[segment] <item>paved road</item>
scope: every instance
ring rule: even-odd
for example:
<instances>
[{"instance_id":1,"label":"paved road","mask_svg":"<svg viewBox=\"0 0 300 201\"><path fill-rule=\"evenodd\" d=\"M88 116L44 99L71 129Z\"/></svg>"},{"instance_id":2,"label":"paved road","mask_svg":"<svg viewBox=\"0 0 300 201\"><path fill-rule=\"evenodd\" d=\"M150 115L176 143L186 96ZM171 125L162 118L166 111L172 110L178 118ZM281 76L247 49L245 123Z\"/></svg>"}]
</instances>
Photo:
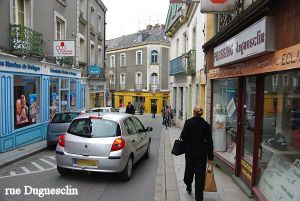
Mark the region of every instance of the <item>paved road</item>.
<instances>
[{"instance_id":1,"label":"paved road","mask_svg":"<svg viewBox=\"0 0 300 201\"><path fill-rule=\"evenodd\" d=\"M120 180L116 174L84 173L77 172L69 176L61 177L56 170L56 164L54 155L54 151L45 151L0 169L0 201L28 201L41 200L52 201L52 200L89 201L152 201L154 196L155 183L161 126L161 119L151 119L151 116L137 116L143 121L146 126L151 126L155 129L152 133L151 155L149 160L142 160L135 166L133 175L129 182L124 182ZM43 193L37 191L35 195L25 195L25 188L29 192L33 188L52 188L69 189L74 190L69 192L79 193L76 195L45 195L42 199L37 195L43 196ZM17 187L21 190L20 195L5 195L5 193L18 193ZM9 191L8 188L13 188L15 192Z\"/></svg>"}]
</instances>

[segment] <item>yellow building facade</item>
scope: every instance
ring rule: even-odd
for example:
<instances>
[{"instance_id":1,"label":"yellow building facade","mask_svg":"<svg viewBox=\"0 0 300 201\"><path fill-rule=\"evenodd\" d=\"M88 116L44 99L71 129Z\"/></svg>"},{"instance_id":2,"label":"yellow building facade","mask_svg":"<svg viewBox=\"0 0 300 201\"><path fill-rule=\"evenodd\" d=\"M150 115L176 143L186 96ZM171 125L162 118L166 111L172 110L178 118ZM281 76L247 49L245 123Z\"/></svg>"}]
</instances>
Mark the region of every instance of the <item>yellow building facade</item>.
<instances>
[{"instance_id":1,"label":"yellow building facade","mask_svg":"<svg viewBox=\"0 0 300 201\"><path fill-rule=\"evenodd\" d=\"M128 102L130 102L134 105L136 110L139 107L141 102L143 102L145 107L145 109L144 113L151 113L151 104L156 101L157 107L157 113L161 113L161 110L164 105L169 104L170 94L169 92L148 92L150 91L140 92L116 91L115 93L114 91L115 104L116 108L125 107L127 106Z\"/></svg>"}]
</instances>

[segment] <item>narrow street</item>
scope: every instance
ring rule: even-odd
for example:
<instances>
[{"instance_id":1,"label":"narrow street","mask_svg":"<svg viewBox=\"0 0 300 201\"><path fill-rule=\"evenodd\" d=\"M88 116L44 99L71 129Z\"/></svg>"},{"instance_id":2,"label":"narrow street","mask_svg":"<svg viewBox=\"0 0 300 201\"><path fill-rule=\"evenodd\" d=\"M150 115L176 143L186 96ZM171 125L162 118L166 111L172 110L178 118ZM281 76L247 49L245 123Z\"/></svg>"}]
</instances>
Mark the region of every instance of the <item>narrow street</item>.
<instances>
[{"instance_id":1,"label":"narrow street","mask_svg":"<svg viewBox=\"0 0 300 201\"><path fill-rule=\"evenodd\" d=\"M145 125L153 127L151 148L151 154L149 159L139 161L134 168L133 176L130 181L127 182L121 181L117 174L82 173L78 172L74 172L69 176L60 176L56 169L55 154L55 150L46 150L40 153L0 169L0 201L30 201L42 199L51 201L54 200L68 200L72 201L76 200L93 201L138 201L142 200L149 201L153 201L155 186L155 178L156 174L159 145L161 129L161 118L152 119L150 115L145 115L141 116L137 115ZM29 186L33 188L65 188L66 186L77 189L78 195L65 196L59 195L45 195L44 198L42 193L35 195L25 195L25 187L28 192L32 189L24 186ZM15 195L5 195L5 188L20 188L23 196Z\"/></svg>"}]
</instances>

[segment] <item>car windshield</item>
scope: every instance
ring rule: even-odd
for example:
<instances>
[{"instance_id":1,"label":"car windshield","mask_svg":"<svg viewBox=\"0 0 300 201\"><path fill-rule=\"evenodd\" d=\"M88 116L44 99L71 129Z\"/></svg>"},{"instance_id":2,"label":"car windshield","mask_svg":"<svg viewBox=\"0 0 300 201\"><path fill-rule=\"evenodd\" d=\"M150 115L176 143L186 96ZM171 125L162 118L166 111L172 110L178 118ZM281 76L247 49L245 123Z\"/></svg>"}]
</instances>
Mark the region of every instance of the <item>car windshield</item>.
<instances>
[{"instance_id":1,"label":"car windshield","mask_svg":"<svg viewBox=\"0 0 300 201\"><path fill-rule=\"evenodd\" d=\"M77 136L94 138L109 137L119 136L120 134L120 128L118 123L113 121L101 119L93 119L88 118L84 119L77 119L72 122L67 132L70 134L77 135Z\"/></svg>"},{"instance_id":2,"label":"car windshield","mask_svg":"<svg viewBox=\"0 0 300 201\"><path fill-rule=\"evenodd\" d=\"M60 114L55 114L55 115L52 120L52 123L69 123L80 114L78 113L58 113Z\"/></svg>"}]
</instances>

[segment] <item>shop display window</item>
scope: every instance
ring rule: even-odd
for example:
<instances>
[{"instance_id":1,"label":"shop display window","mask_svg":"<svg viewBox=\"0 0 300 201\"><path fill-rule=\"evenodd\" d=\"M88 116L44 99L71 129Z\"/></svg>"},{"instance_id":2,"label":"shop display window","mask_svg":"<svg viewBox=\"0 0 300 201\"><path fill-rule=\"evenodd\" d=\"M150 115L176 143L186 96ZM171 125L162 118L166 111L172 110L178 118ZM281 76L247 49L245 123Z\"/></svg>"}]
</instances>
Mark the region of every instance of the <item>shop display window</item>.
<instances>
[{"instance_id":1,"label":"shop display window","mask_svg":"<svg viewBox=\"0 0 300 201\"><path fill-rule=\"evenodd\" d=\"M14 76L14 121L15 129L21 128L26 126L40 122L40 79L39 77L31 76L18 75Z\"/></svg>"},{"instance_id":2,"label":"shop display window","mask_svg":"<svg viewBox=\"0 0 300 201\"><path fill-rule=\"evenodd\" d=\"M260 152L260 158L259 169L260 167L259 182L258 187L268 201L279 200L300 200L300 193L299 189L300 183L300 86L300 71L290 71L267 76L265 77L264 92L263 126L261 147Z\"/></svg>"},{"instance_id":3,"label":"shop display window","mask_svg":"<svg viewBox=\"0 0 300 201\"><path fill-rule=\"evenodd\" d=\"M214 151L220 156L233 165L235 165L236 149L237 122L237 117L238 85L238 79L234 78L232 79L228 79L214 80L213 87L213 111L212 130L214 145Z\"/></svg>"},{"instance_id":4,"label":"shop display window","mask_svg":"<svg viewBox=\"0 0 300 201\"><path fill-rule=\"evenodd\" d=\"M50 106L50 119L52 119L55 113L59 111L59 79L57 78L51 78L50 81L50 102L49 100Z\"/></svg>"},{"instance_id":5,"label":"shop display window","mask_svg":"<svg viewBox=\"0 0 300 201\"><path fill-rule=\"evenodd\" d=\"M70 106L71 110L74 110L72 111L76 110L76 80L71 80L70 83L71 81L70 92Z\"/></svg>"}]
</instances>

